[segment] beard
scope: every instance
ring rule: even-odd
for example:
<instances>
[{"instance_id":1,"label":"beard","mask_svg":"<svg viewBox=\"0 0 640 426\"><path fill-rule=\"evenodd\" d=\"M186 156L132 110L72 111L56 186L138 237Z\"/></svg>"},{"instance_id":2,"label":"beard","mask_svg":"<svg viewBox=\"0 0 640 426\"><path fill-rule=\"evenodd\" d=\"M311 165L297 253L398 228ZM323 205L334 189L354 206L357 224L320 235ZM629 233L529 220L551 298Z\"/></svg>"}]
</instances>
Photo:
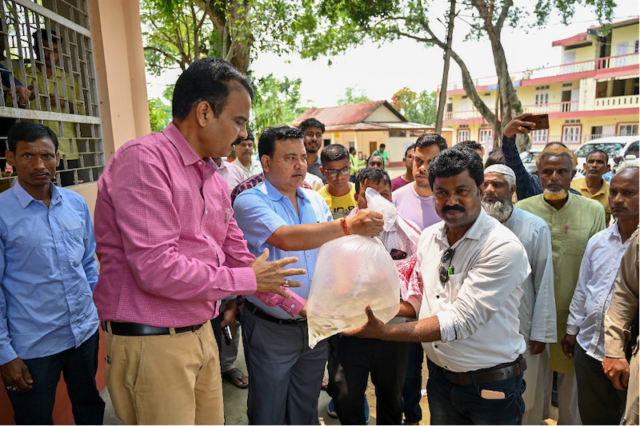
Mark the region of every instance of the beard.
<instances>
[{"instance_id":1,"label":"beard","mask_svg":"<svg viewBox=\"0 0 640 426\"><path fill-rule=\"evenodd\" d=\"M558 191L552 191L545 189L543 193L543 196L545 200L554 201L558 200L562 200L568 197L568 193L566 190L562 189Z\"/></svg>"},{"instance_id":2,"label":"beard","mask_svg":"<svg viewBox=\"0 0 640 426\"><path fill-rule=\"evenodd\" d=\"M511 202L511 197L509 193L502 201L488 202L483 201L482 205L485 210L489 215L497 220L502 223L506 221L511 215L513 211L513 205Z\"/></svg>"}]
</instances>

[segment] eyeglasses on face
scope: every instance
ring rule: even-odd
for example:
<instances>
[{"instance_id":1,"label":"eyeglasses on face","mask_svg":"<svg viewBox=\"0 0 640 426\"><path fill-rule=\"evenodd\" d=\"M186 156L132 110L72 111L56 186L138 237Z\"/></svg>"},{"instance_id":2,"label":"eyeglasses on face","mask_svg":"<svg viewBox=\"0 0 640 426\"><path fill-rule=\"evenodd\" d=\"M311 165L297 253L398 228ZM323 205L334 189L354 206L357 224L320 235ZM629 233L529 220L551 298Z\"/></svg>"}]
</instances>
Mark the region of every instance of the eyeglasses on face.
<instances>
[{"instance_id":1,"label":"eyeglasses on face","mask_svg":"<svg viewBox=\"0 0 640 426\"><path fill-rule=\"evenodd\" d=\"M344 167L346 168L338 169L329 169L324 171L327 175L327 176L332 178L336 177L339 173L344 176L346 176L350 174L350 167Z\"/></svg>"},{"instance_id":2,"label":"eyeglasses on face","mask_svg":"<svg viewBox=\"0 0 640 426\"><path fill-rule=\"evenodd\" d=\"M305 137L309 138L313 138L314 136L318 139L321 139L323 135L323 133L317 132L319 133L310 132L306 132L305 135Z\"/></svg>"},{"instance_id":3,"label":"eyeglasses on face","mask_svg":"<svg viewBox=\"0 0 640 426\"><path fill-rule=\"evenodd\" d=\"M443 285L448 282L449 278L453 273L453 269L451 266L452 259L455 253L455 249L449 248L443 255L440 261L441 264L439 270L439 275L440 281ZM443 266L448 262L448 267Z\"/></svg>"}]
</instances>

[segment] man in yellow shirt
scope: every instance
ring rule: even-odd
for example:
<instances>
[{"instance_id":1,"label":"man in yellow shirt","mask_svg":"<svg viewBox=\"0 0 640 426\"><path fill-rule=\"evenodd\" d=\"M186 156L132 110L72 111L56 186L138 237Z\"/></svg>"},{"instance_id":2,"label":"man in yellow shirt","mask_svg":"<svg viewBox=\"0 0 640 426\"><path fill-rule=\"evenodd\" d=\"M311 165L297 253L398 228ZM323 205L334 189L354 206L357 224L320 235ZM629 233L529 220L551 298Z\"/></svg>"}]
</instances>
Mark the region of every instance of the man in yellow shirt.
<instances>
[{"instance_id":1,"label":"man in yellow shirt","mask_svg":"<svg viewBox=\"0 0 640 426\"><path fill-rule=\"evenodd\" d=\"M46 77L42 74L43 67L36 65L35 69L29 68L25 71L30 82L29 89L32 93L29 109L47 111L47 98L50 103L52 112L72 114L84 114L79 82L71 74L71 70L60 63L58 46L63 40L55 32L43 29L33 33L33 42L36 59L45 63ZM71 170L60 174L61 179L60 186L66 186L73 185L76 181L72 170L80 167L80 157L77 142L77 136L76 123L44 120L43 124L52 129L59 139L60 166L56 170ZM39 99L39 108L35 92L36 85ZM65 68L64 79L62 73L61 64ZM45 90L45 81L47 86L48 91ZM44 54L44 60L40 57Z\"/></svg>"},{"instance_id":2,"label":"man in yellow shirt","mask_svg":"<svg viewBox=\"0 0 640 426\"><path fill-rule=\"evenodd\" d=\"M334 220L348 216L349 212L357 206L355 199L355 187L349 180L351 171L349 154L345 146L337 144L332 144L322 150L321 157L321 161L322 165L320 169L323 175L326 179L326 185L318 191L326 202L333 216Z\"/></svg>"},{"instance_id":3,"label":"man in yellow shirt","mask_svg":"<svg viewBox=\"0 0 640 426\"><path fill-rule=\"evenodd\" d=\"M585 177L572 180L571 187L579 192L584 196L590 199L597 201L602 204L605 210L605 221L608 226L611 216L611 211L608 200L609 196L609 192L610 184L603 179L603 175L609 171L610 167L608 163L608 154L602 150L594 149L586 156L586 162L583 166L585 171Z\"/></svg>"}]
</instances>

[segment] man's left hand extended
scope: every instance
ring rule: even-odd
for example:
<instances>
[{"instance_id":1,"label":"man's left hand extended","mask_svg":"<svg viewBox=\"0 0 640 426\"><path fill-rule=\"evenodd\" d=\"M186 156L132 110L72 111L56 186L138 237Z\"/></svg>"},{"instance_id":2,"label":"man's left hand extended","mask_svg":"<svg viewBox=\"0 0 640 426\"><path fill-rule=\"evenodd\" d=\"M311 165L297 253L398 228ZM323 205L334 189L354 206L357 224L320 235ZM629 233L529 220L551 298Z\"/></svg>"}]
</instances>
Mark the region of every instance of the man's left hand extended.
<instances>
[{"instance_id":1,"label":"man's left hand extended","mask_svg":"<svg viewBox=\"0 0 640 426\"><path fill-rule=\"evenodd\" d=\"M366 324L354 330L348 331L341 333L346 336L353 336L363 338L380 338L384 333L385 324L379 319L375 316L372 310L368 304L365 309L368 320Z\"/></svg>"},{"instance_id":2,"label":"man's left hand extended","mask_svg":"<svg viewBox=\"0 0 640 426\"><path fill-rule=\"evenodd\" d=\"M531 353L531 355L535 355L539 354L543 352L545 348L545 343L531 340L528 345L528 349L530 349Z\"/></svg>"}]
</instances>

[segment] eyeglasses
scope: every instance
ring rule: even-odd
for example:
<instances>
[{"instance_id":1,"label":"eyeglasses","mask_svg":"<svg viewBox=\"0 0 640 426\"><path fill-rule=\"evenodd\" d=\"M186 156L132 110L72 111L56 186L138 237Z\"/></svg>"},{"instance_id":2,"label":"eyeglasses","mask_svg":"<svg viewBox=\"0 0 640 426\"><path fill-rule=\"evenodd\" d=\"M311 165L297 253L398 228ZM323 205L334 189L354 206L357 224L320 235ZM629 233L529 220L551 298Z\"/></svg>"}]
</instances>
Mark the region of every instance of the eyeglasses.
<instances>
[{"instance_id":1,"label":"eyeglasses","mask_svg":"<svg viewBox=\"0 0 640 426\"><path fill-rule=\"evenodd\" d=\"M306 131L305 136L309 138L313 138L314 136L318 139L321 139L323 135L323 133L319 133L307 132Z\"/></svg>"},{"instance_id":2,"label":"eyeglasses","mask_svg":"<svg viewBox=\"0 0 640 426\"><path fill-rule=\"evenodd\" d=\"M451 248L447 249L441 258L440 263L439 276L441 284L443 285L448 282L450 275L454 275L454 269L451 265L452 260L455 253L455 250ZM443 266L448 262L448 267Z\"/></svg>"},{"instance_id":3,"label":"eyeglasses","mask_svg":"<svg viewBox=\"0 0 640 426\"><path fill-rule=\"evenodd\" d=\"M345 176L349 175L351 171L350 167L344 167L346 168L338 169L331 169L325 170L327 177L331 177L332 178L336 177L339 173L344 176Z\"/></svg>"}]
</instances>

